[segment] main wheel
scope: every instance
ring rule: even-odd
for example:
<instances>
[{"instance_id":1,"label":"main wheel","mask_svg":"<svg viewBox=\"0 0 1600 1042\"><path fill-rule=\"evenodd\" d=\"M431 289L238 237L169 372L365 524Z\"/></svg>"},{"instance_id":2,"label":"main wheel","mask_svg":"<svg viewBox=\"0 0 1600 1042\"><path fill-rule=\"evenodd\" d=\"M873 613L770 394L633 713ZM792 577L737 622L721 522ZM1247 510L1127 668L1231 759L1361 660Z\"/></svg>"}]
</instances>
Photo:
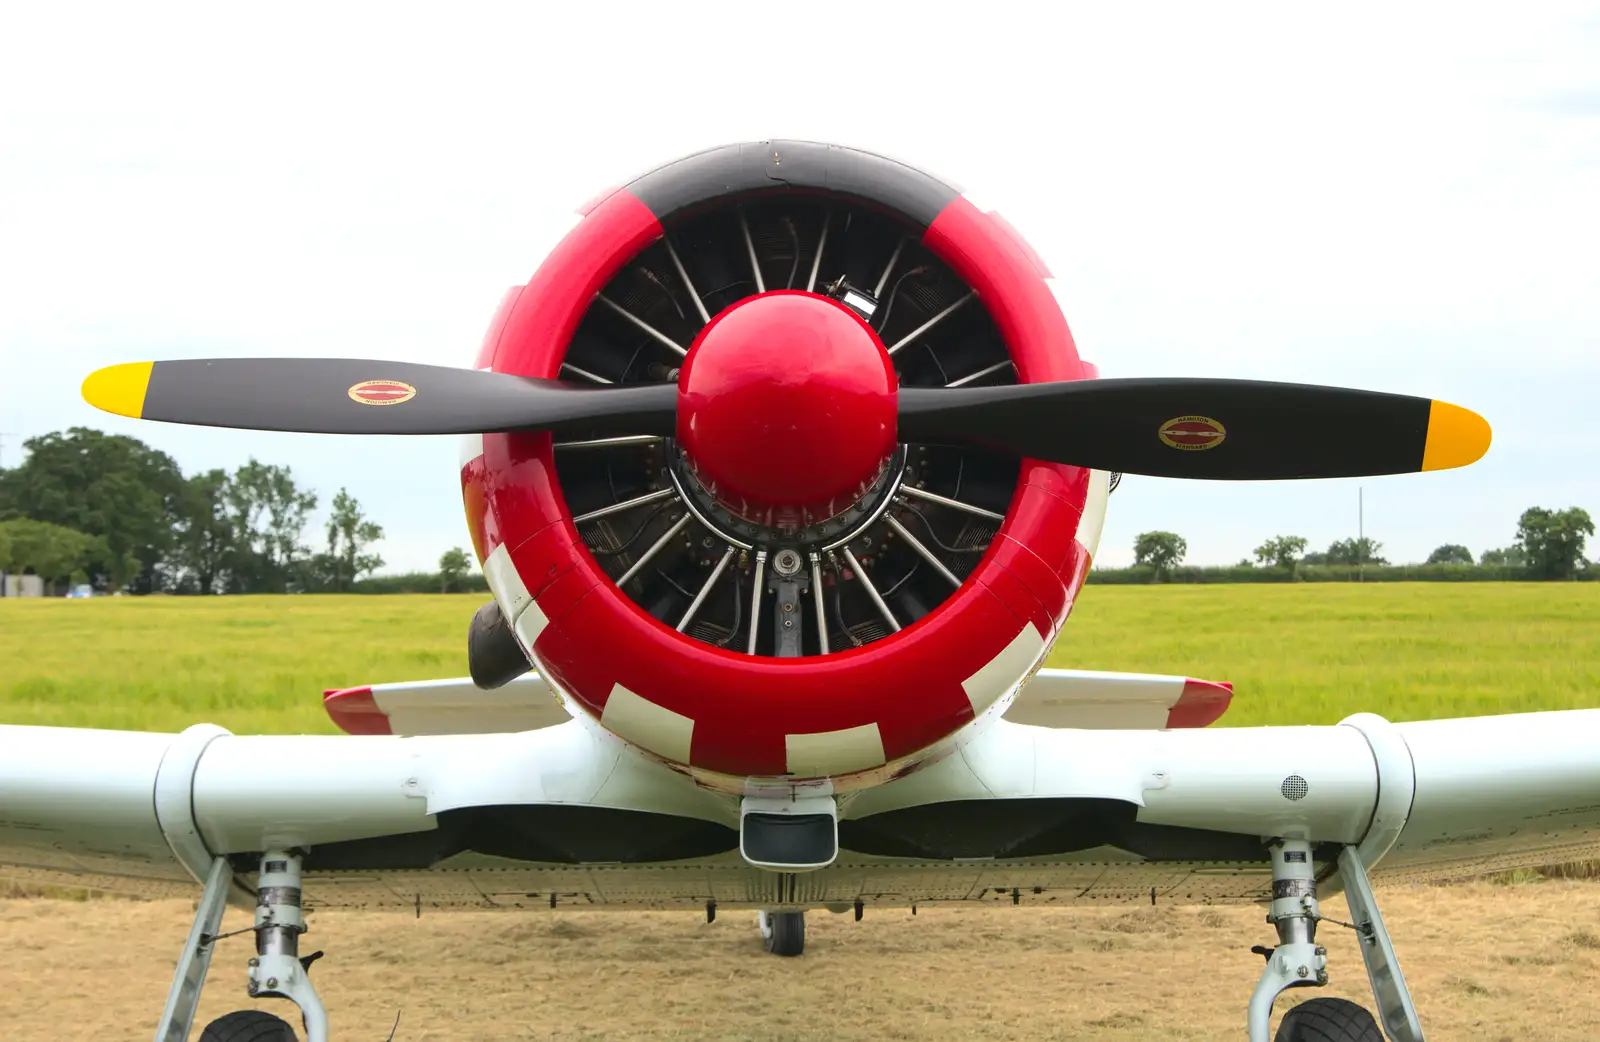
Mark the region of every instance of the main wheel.
<instances>
[{"instance_id":1,"label":"main wheel","mask_svg":"<svg viewBox=\"0 0 1600 1042\"><path fill-rule=\"evenodd\" d=\"M1291 1009L1284 1017L1275 1036L1275 1042L1385 1042L1385 1036L1368 1010L1354 1002L1340 998L1318 997L1307 1001Z\"/></svg>"},{"instance_id":2,"label":"main wheel","mask_svg":"<svg viewBox=\"0 0 1600 1042\"><path fill-rule=\"evenodd\" d=\"M773 954L789 957L801 955L804 949L805 935L804 912L770 912L763 911L758 914L758 922L766 951Z\"/></svg>"},{"instance_id":3,"label":"main wheel","mask_svg":"<svg viewBox=\"0 0 1600 1042\"><path fill-rule=\"evenodd\" d=\"M297 1037L288 1023L273 1014L260 1010L240 1010L229 1013L210 1022L203 1031L198 1042L297 1042Z\"/></svg>"}]
</instances>

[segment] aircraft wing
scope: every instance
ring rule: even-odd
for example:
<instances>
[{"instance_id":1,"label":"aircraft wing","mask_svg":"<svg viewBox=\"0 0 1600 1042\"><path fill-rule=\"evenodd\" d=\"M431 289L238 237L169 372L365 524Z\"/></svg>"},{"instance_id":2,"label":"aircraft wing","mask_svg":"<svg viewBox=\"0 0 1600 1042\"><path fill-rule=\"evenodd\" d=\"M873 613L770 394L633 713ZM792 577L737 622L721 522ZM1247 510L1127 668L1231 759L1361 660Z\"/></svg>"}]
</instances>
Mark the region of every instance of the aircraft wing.
<instances>
[{"instance_id":1,"label":"aircraft wing","mask_svg":"<svg viewBox=\"0 0 1600 1042\"><path fill-rule=\"evenodd\" d=\"M239 886L253 885L253 852L284 844L305 847L307 900L320 906L545 907L573 904L649 908L967 901L1262 901L1270 891L1263 837L1309 838L1328 877L1339 848L1353 845L1378 879L1443 879L1600 856L1600 709L1396 724L1365 714L1335 726L1156 730L1048 728L998 721L922 770L839 800L839 858L826 869L796 874L752 869L738 855L739 798L711 792L579 719L521 733L432 736L236 736L204 724L175 735L15 726L0 727L0 877L156 894L191 888L216 855L234 856Z\"/></svg>"},{"instance_id":2,"label":"aircraft wing","mask_svg":"<svg viewBox=\"0 0 1600 1042\"><path fill-rule=\"evenodd\" d=\"M1058 728L1125 729L1202 727L1216 721L1227 709L1233 696L1231 683L1199 680L1181 676L1046 668L1040 670L1024 684L1004 718L1016 723Z\"/></svg>"},{"instance_id":3,"label":"aircraft wing","mask_svg":"<svg viewBox=\"0 0 1600 1042\"><path fill-rule=\"evenodd\" d=\"M460 678L380 684L324 691L324 706L330 718L346 733L354 735L444 735L505 733L537 729L567 722L571 717L553 690L534 672L528 672L495 690L479 689L470 678Z\"/></svg>"}]
</instances>

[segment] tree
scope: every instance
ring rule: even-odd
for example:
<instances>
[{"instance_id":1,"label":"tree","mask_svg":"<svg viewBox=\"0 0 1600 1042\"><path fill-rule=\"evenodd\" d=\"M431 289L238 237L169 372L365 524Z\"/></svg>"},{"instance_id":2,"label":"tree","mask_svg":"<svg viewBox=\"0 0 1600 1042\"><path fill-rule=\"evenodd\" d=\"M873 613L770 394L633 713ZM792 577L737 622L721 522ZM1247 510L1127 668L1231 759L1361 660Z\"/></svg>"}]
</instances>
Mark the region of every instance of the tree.
<instances>
[{"instance_id":1,"label":"tree","mask_svg":"<svg viewBox=\"0 0 1600 1042\"><path fill-rule=\"evenodd\" d=\"M187 478L179 504L180 521L175 557L182 571L180 584L201 594L215 594L224 581L226 568L235 557L237 525L229 510L230 477L221 468Z\"/></svg>"},{"instance_id":2,"label":"tree","mask_svg":"<svg viewBox=\"0 0 1600 1042\"><path fill-rule=\"evenodd\" d=\"M28 571L52 583L69 579L75 572L80 571L97 551L103 550L103 545L95 537L57 525L25 518L15 518L0 523L0 573L23 573Z\"/></svg>"},{"instance_id":3,"label":"tree","mask_svg":"<svg viewBox=\"0 0 1600 1042\"><path fill-rule=\"evenodd\" d=\"M1389 561L1377 555L1382 547L1381 543L1365 537L1336 541L1330 545L1326 554L1326 563L1330 565L1358 566L1363 565L1387 565Z\"/></svg>"},{"instance_id":4,"label":"tree","mask_svg":"<svg viewBox=\"0 0 1600 1042\"><path fill-rule=\"evenodd\" d=\"M1586 537L1595 534L1595 526L1587 512L1575 507L1560 511L1551 511L1537 506L1525 511L1519 520L1516 544L1522 551L1528 569L1536 577L1548 580L1574 579L1588 565L1584 553Z\"/></svg>"},{"instance_id":5,"label":"tree","mask_svg":"<svg viewBox=\"0 0 1600 1042\"><path fill-rule=\"evenodd\" d=\"M317 495L297 488L289 467L265 465L252 458L236 470L224 493L234 525L234 550L230 564L230 587L239 592L284 592L309 550L301 543L307 519L317 503Z\"/></svg>"},{"instance_id":6,"label":"tree","mask_svg":"<svg viewBox=\"0 0 1600 1042\"><path fill-rule=\"evenodd\" d=\"M1181 562L1187 551L1186 541L1175 533L1157 531L1141 533L1134 544L1135 565L1152 567L1156 581L1165 579L1175 565Z\"/></svg>"},{"instance_id":7,"label":"tree","mask_svg":"<svg viewBox=\"0 0 1600 1042\"><path fill-rule=\"evenodd\" d=\"M1426 562L1430 565L1443 564L1461 564L1472 565L1474 560L1470 551L1464 546L1457 544L1446 544L1438 547L1430 554Z\"/></svg>"},{"instance_id":8,"label":"tree","mask_svg":"<svg viewBox=\"0 0 1600 1042\"><path fill-rule=\"evenodd\" d=\"M438 566L442 593L450 593L461 586L470 568L470 560L462 548L452 548L441 556Z\"/></svg>"},{"instance_id":9,"label":"tree","mask_svg":"<svg viewBox=\"0 0 1600 1042\"><path fill-rule=\"evenodd\" d=\"M1479 563L1483 566L1495 566L1521 568L1525 565L1526 561L1521 547L1513 545L1505 548L1485 550L1480 557Z\"/></svg>"},{"instance_id":10,"label":"tree","mask_svg":"<svg viewBox=\"0 0 1600 1042\"><path fill-rule=\"evenodd\" d=\"M317 556L314 570L317 575L317 586L337 592L346 592L359 577L382 566L384 562L378 555L364 552L367 546L383 537L382 527L364 517L357 501L342 487L331 503L331 511L326 529L328 545L327 553Z\"/></svg>"},{"instance_id":11,"label":"tree","mask_svg":"<svg viewBox=\"0 0 1600 1042\"><path fill-rule=\"evenodd\" d=\"M1253 552L1256 558L1263 566L1270 564L1276 567L1289 570L1294 568L1300 555L1304 552L1308 544L1306 538L1295 536L1278 536L1267 540Z\"/></svg>"},{"instance_id":12,"label":"tree","mask_svg":"<svg viewBox=\"0 0 1600 1042\"><path fill-rule=\"evenodd\" d=\"M174 459L135 439L84 428L73 428L26 440L27 457L21 465L6 472L0 495L0 518L25 517L70 529L96 539L84 570L94 573L101 584L145 593L152 587L157 570L173 546L178 504L185 482Z\"/></svg>"}]
</instances>

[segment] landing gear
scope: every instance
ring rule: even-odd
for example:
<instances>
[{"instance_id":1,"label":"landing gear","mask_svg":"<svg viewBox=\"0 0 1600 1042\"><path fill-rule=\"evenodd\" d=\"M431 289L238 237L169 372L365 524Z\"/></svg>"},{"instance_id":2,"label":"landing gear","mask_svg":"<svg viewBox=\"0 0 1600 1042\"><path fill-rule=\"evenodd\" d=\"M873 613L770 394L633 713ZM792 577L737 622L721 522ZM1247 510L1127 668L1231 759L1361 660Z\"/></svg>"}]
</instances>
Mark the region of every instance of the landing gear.
<instances>
[{"instance_id":1,"label":"landing gear","mask_svg":"<svg viewBox=\"0 0 1600 1042\"><path fill-rule=\"evenodd\" d=\"M258 1010L240 1010L225 1015L210 1022L201 1034L199 1042L297 1042L294 1032L288 1023L273 1014Z\"/></svg>"},{"instance_id":2,"label":"landing gear","mask_svg":"<svg viewBox=\"0 0 1600 1042\"><path fill-rule=\"evenodd\" d=\"M805 911L785 912L775 912L759 911L758 924L766 950L772 954L789 957L798 956L803 953L805 940Z\"/></svg>"},{"instance_id":3,"label":"landing gear","mask_svg":"<svg viewBox=\"0 0 1600 1042\"><path fill-rule=\"evenodd\" d=\"M1383 1035L1369 1011L1356 1003L1340 998L1319 997L1300 1004L1286 1014L1275 1037L1275 1042L1385 1042Z\"/></svg>"},{"instance_id":4,"label":"landing gear","mask_svg":"<svg viewBox=\"0 0 1600 1042\"><path fill-rule=\"evenodd\" d=\"M1328 982L1326 949L1315 942L1317 923L1322 920L1316 896L1316 879L1310 844L1304 840L1277 840L1270 845L1273 878L1272 899L1268 919L1277 928L1280 944L1274 949L1252 948L1268 962L1250 1000L1248 1018L1250 1042L1269 1042L1271 1008L1278 994L1289 988L1322 986ZM1342 849L1338 862L1355 928L1361 937L1363 958L1391 1042L1423 1042L1422 1031L1356 848L1348 845ZM1274 1042L1384 1042L1384 1036L1371 1014L1359 1005L1342 999L1317 998L1299 1005L1284 1017Z\"/></svg>"},{"instance_id":5,"label":"landing gear","mask_svg":"<svg viewBox=\"0 0 1600 1042\"><path fill-rule=\"evenodd\" d=\"M287 997L299 1007L308 1042L327 1042L327 1015L308 977L309 966L322 953L300 958L297 941L306 928L301 908L301 854L293 851L270 850L260 859L255 920L256 956L250 959L247 989L252 998ZM191 931L178 965L166 1007L156 1033L156 1042L184 1042L190 1031L215 942L223 937L218 932L232 873L227 858L214 859ZM288 1022L264 1011L242 1010L211 1021L201 1036L201 1042L297 1042Z\"/></svg>"}]
</instances>

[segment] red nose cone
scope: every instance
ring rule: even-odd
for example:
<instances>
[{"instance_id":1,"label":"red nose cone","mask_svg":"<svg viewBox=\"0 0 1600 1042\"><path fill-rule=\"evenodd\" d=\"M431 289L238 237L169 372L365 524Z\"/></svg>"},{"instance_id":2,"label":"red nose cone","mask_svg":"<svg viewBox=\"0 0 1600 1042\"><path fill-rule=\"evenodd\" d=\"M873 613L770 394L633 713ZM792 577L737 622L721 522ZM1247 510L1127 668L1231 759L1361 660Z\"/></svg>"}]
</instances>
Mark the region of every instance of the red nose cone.
<instances>
[{"instance_id":1,"label":"red nose cone","mask_svg":"<svg viewBox=\"0 0 1600 1042\"><path fill-rule=\"evenodd\" d=\"M886 351L875 333L850 309L828 298L797 291L775 291L748 299L722 312L701 332L682 366L677 431L697 478L727 506L752 520L776 511L806 511L819 520L849 507L879 472L896 443L896 377Z\"/></svg>"}]
</instances>

